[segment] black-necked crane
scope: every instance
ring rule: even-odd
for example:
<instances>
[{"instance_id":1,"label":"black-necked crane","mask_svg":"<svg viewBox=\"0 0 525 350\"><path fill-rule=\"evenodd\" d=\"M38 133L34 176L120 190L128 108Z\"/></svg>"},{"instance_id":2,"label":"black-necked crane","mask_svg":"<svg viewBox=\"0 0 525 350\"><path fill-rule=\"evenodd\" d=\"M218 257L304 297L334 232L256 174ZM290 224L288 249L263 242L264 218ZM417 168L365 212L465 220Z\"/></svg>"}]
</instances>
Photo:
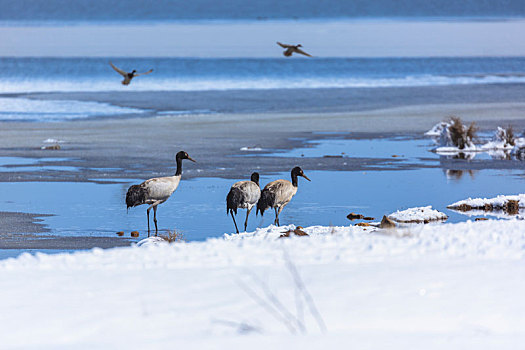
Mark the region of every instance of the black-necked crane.
<instances>
[{"instance_id":1,"label":"black-necked crane","mask_svg":"<svg viewBox=\"0 0 525 350\"><path fill-rule=\"evenodd\" d=\"M303 46L301 44L295 45L283 44L279 42L277 42L278 45L286 49L283 53L283 55L287 57L291 57L293 53L296 53L304 55L309 57L313 57L299 48Z\"/></svg>"},{"instance_id":2,"label":"black-necked crane","mask_svg":"<svg viewBox=\"0 0 525 350\"><path fill-rule=\"evenodd\" d=\"M148 236L150 232L149 212L153 207L154 213L154 219L156 234L158 233L157 220L156 218L157 206L165 202L177 188L180 182L182 173L182 160L187 159L193 162L196 162L184 151L179 151L176 155L176 161L177 167L175 175L171 176L153 178L145 181L138 185L133 185L127 190L126 199L127 209L144 204L150 205L147 210L148 230Z\"/></svg>"},{"instance_id":3,"label":"black-necked crane","mask_svg":"<svg viewBox=\"0 0 525 350\"><path fill-rule=\"evenodd\" d=\"M124 77L124 79L121 83L124 85L129 85L131 81L133 78L141 75L145 75L150 73L153 72L153 68L148 71L143 73L136 73L136 69L131 72L126 72L112 64L110 61L109 63L113 69Z\"/></svg>"},{"instance_id":4,"label":"black-necked crane","mask_svg":"<svg viewBox=\"0 0 525 350\"><path fill-rule=\"evenodd\" d=\"M291 170L291 182L283 179L276 180L267 184L261 192L261 196L257 204L257 208L256 213L261 212L261 216L267 208L273 208L275 211L275 219L274 224L278 226L280 225L279 220L279 215L284 208L291 200L296 193L298 188L298 176L303 177L309 181L311 181L304 173L300 167L296 167Z\"/></svg>"},{"instance_id":5,"label":"black-necked crane","mask_svg":"<svg viewBox=\"0 0 525 350\"><path fill-rule=\"evenodd\" d=\"M227 214L230 213L234 223L237 234L239 231L235 219L234 212L236 216L238 208L247 209L246 218L244 225L244 232L247 228L248 217L252 209L257 203L262 194L259 185L259 174L255 171L251 176L251 180L247 181L240 181L235 183L231 188L226 198L227 208Z\"/></svg>"}]
</instances>

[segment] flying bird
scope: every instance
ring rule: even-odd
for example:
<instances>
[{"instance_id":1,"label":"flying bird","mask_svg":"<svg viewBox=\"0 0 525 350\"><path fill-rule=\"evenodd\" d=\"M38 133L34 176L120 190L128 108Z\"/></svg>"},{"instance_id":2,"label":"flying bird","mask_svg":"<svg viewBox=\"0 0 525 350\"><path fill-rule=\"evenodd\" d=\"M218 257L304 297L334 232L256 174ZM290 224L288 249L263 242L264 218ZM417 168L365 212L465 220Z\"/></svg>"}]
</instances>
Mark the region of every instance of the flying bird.
<instances>
[{"instance_id":1,"label":"flying bird","mask_svg":"<svg viewBox=\"0 0 525 350\"><path fill-rule=\"evenodd\" d=\"M122 82L123 85L129 85L131 81L133 78L141 75L145 75L150 73L153 72L153 68L148 71L143 73L136 73L136 70L132 70L134 71L128 73L117 67L110 62L109 63L113 69L124 77L124 79Z\"/></svg>"},{"instance_id":2,"label":"flying bird","mask_svg":"<svg viewBox=\"0 0 525 350\"><path fill-rule=\"evenodd\" d=\"M313 57L299 48L303 46L301 44L295 45L281 44L283 43L277 42L278 45L286 49L283 53L283 55L287 57L291 57L293 53L296 53L304 55L309 57Z\"/></svg>"},{"instance_id":3,"label":"flying bird","mask_svg":"<svg viewBox=\"0 0 525 350\"><path fill-rule=\"evenodd\" d=\"M148 237L150 232L149 212L153 207L154 213L154 219L156 235L158 233L157 220L156 218L157 206L165 202L177 188L180 182L182 173L182 160L185 159L195 162L185 151L181 151L176 154L176 161L177 167L175 175L171 176L153 178L145 181L138 185L133 185L127 190L126 199L127 209L144 204L150 205L147 210L148 228Z\"/></svg>"},{"instance_id":4,"label":"flying bird","mask_svg":"<svg viewBox=\"0 0 525 350\"><path fill-rule=\"evenodd\" d=\"M261 196L257 204L256 215L260 212L262 216L265 210L272 207L275 211L275 219L274 224L278 226L280 225L279 220L279 215L284 208L291 200L296 193L298 188L298 176L303 177L309 181L311 181L304 173L300 167L296 167L291 170L291 182L283 179L276 180L267 184L261 192Z\"/></svg>"},{"instance_id":5,"label":"flying bird","mask_svg":"<svg viewBox=\"0 0 525 350\"><path fill-rule=\"evenodd\" d=\"M248 217L252 209L257 203L261 195L261 191L259 185L259 174L256 172L252 173L250 181L240 181L235 183L231 188L226 198L227 208L227 213L231 214L237 233L239 232L235 219L234 212L236 216L238 208L247 209L246 218L244 225L244 231L246 231L248 219Z\"/></svg>"}]
</instances>

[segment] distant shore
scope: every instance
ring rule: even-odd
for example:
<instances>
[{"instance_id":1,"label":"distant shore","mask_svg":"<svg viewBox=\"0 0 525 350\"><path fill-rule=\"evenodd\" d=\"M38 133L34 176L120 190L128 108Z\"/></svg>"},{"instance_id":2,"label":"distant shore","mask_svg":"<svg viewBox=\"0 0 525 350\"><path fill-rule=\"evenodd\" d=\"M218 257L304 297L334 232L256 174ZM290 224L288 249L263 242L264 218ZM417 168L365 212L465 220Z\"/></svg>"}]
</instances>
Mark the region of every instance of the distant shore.
<instances>
[{"instance_id":1,"label":"distant shore","mask_svg":"<svg viewBox=\"0 0 525 350\"><path fill-rule=\"evenodd\" d=\"M522 33L525 28L525 19L488 19L468 20L462 19L398 20L386 19L333 21L329 20L303 21L290 20L282 21L219 21L132 23L121 22L114 24L95 23L87 24L54 23L46 25L10 24L0 24L0 36L10 39L0 41L0 57L179 57L280 57L281 52L275 48L275 40L301 42L309 48L315 57L436 57L525 56L525 44L519 35L509 35L509 33Z\"/></svg>"}]
</instances>

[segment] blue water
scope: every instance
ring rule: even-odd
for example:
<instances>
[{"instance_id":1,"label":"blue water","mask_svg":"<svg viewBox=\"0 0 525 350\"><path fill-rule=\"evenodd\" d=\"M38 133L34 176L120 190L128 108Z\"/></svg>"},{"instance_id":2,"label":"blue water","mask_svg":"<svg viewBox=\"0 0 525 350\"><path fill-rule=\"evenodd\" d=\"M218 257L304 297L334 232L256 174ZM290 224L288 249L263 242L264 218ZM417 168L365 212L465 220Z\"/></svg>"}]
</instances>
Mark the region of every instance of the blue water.
<instances>
[{"instance_id":1,"label":"blue water","mask_svg":"<svg viewBox=\"0 0 525 350\"><path fill-rule=\"evenodd\" d=\"M294 60L274 59L244 59L126 58L0 58L0 93L64 91L176 91L301 88L361 88L479 84L494 84L525 83L525 57L516 58L393 58L349 59L298 59ZM121 77L108 65L109 60L126 71L135 69L140 72L154 68L154 73L136 78L130 86L125 87L120 84Z\"/></svg>"},{"instance_id":2,"label":"blue water","mask_svg":"<svg viewBox=\"0 0 525 350\"><path fill-rule=\"evenodd\" d=\"M386 140L318 140L311 147L292 151L304 153L304 157L319 157L325 154L361 154L374 157L387 158L395 154L415 165L412 170L395 170L395 166L385 163L382 171L312 171L305 168L305 172L312 181L300 179L298 193L282 213L281 224L314 225L347 225L352 223L345 218L348 213L355 212L380 219L383 215L412 207L431 205L449 216L448 222L464 221L470 218L445 208L449 204L470 197L494 197L501 194L521 194L525 183L522 170L452 170L444 167L430 168L417 168L418 164L425 166L440 164L440 156L427 151L433 146L430 140L414 140L400 137ZM143 181L139 179L133 181L116 179L114 184L51 182L18 182L0 183L0 190L3 195L0 201L0 211L54 214L42 219L52 235L71 236L105 236L114 237L116 231L125 231L128 238L130 231L138 230L143 238L147 235L146 206L131 208L127 213L124 201L126 190L131 184ZM159 226L162 231L177 230L189 240L203 240L207 238L233 232L233 224L225 209L225 197L235 180L218 178L183 179L177 190L167 202L159 206L158 215ZM16 170L20 167L36 166L49 171L59 171L49 159L0 158L3 171ZM256 217L253 211L249 219L248 231L273 223L273 211L267 211L264 217ZM278 178L289 179L289 172L270 174L261 171L261 186ZM245 211L241 210L238 216L238 223L244 223ZM461 168L461 162L450 166ZM377 142L377 147L373 147L371 141Z\"/></svg>"},{"instance_id":3,"label":"blue water","mask_svg":"<svg viewBox=\"0 0 525 350\"><path fill-rule=\"evenodd\" d=\"M496 1L486 0L436 0L432 1L424 0L354 0L350 1L332 0L290 0L286 1L276 0L255 1L251 0L226 0L222 1L206 0L159 0L153 1L131 0L0 0L0 21L143 21L249 19L306 19L331 18L410 17L516 17L525 15L525 3L521 0L500 0Z\"/></svg>"}]
</instances>

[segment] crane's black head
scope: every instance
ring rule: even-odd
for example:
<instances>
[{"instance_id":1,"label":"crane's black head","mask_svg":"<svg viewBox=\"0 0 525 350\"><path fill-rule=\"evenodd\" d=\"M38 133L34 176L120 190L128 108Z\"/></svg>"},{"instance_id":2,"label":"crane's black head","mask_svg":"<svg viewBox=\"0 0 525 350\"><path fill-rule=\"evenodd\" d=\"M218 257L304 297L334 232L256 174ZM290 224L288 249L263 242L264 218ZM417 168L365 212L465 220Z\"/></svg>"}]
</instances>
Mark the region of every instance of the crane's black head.
<instances>
[{"instance_id":1,"label":"crane's black head","mask_svg":"<svg viewBox=\"0 0 525 350\"><path fill-rule=\"evenodd\" d=\"M136 72L136 70L134 70L130 73L133 74L137 73Z\"/></svg>"},{"instance_id":2,"label":"crane's black head","mask_svg":"<svg viewBox=\"0 0 525 350\"><path fill-rule=\"evenodd\" d=\"M296 45L297 48L302 47L302 46L303 45L300 44Z\"/></svg>"},{"instance_id":3,"label":"crane's black head","mask_svg":"<svg viewBox=\"0 0 525 350\"><path fill-rule=\"evenodd\" d=\"M309 181L311 181L304 173L302 169L301 168L297 166L298 167L294 167L291 172L292 179L297 178L297 176L299 176L303 177Z\"/></svg>"},{"instance_id":4,"label":"crane's black head","mask_svg":"<svg viewBox=\"0 0 525 350\"><path fill-rule=\"evenodd\" d=\"M255 184L259 185L259 173L257 172L255 172L251 174L251 181L257 183Z\"/></svg>"},{"instance_id":5,"label":"crane's black head","mask_svg":"<svg viewBox=\"0 0 525 350\"><path fill-rule=\"evenodd\" d=\"M176 155L176 159L177 161L185 159L187 159L193 162L197 162L189 156L185 151L179 151Z\"/></svg>"}]
</instances>

